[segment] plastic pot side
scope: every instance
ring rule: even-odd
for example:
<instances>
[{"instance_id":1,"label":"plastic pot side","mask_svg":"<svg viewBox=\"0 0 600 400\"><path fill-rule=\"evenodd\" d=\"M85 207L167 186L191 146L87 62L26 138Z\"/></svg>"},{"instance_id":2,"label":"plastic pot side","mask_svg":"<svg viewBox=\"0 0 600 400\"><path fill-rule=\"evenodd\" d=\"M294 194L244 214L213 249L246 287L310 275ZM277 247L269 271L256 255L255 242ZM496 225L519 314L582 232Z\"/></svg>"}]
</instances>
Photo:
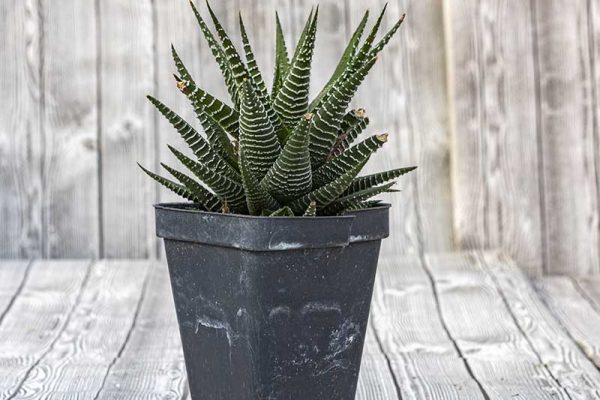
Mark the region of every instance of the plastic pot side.
<instances>
[{"instance_id":1,"label":"plastic pot side","mask_svg":"<svg viewBox=\"0 0 600 400\"><path fill-rule=\"evenodd\" d=\"M257 217L203 212L190 209L190 204L173 203L155 205L157 236L164 238L166 253L191 394L194 400L296 399L309 400L351 400L355 394L381 241L389 232L389 205L358 211L345 216L327 217Z\"/></svg>"}]
</instances>

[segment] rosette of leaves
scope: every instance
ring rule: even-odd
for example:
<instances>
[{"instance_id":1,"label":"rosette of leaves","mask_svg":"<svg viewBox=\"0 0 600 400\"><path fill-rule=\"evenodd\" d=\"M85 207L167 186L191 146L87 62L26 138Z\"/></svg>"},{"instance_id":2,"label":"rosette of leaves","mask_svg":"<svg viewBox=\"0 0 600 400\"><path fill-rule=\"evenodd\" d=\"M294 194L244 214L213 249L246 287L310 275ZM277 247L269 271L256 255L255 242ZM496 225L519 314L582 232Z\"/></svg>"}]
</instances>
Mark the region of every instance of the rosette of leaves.
<instances>
[{"instance_id":1,"label":"rosette of leaves","mask_svg":"<svg viewBox=\"0 0 600 400\"><path fill-rule=\"evenodd\" d=\"M390 192L397 178L416 167L405 167L363 176L357 176L369 159L388 139L388 134L376 134L357 141L370 122L363 109L348 110L351 99L383 49L401 25L404 15L376 42L376 37L385 12L384 8L363 41L369 14L367 10L354 32L329 80L313 100L309 101L310 70L317 31L318 7L311 11L293 53L288 53L279 19L276 13L276 33L274 78L269 91L257 64L241 15L239 20L244 60L207 2L208 9L216 35L210 29L192 2L193 13L223 76L231 101L227 104L208 93L197 85L173 47L172 52L177 72L175 76L176 86L189 100L205 134L200 133L174 111L150 95L149 100L173 126L187 144L193 155L187 155L170 146L170 150L185 167L185 171L161 164L171 177L164 177L142 168L150 177L177 194L195 203L201 210L256 215L293 216L336 215L346 211L371 207L379 203L373 197L384 192Z\"/></svg>"}]
</instances>

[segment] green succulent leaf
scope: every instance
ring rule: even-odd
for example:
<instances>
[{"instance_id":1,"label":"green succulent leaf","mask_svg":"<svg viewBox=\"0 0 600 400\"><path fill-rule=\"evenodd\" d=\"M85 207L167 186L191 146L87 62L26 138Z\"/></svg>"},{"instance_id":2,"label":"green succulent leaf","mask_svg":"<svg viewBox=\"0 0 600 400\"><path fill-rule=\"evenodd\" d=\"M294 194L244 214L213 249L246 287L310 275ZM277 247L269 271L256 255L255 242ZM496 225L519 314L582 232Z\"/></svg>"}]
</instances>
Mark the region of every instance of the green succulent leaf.
<instances>
[{"instance_id":1,"label":"green succulent leaf","mask_svg":"<svg viewBox=\"0 0 600 400\"><path fill-rule=\"evenodd\" d=\"M267 191L259 182L252 171L250 170L248 162L245 155L245 148L240 148L240 163L244 189L245 193L247 207L251 215L259 215L264 211L278 209L280 205Z\"/></svg>"},{"instance_id":2,"label":"green succulent leaf","mask_svg":"<svg viewBox=\"0 0 600 400\"><path fill-rule=\"evenodd\" d=\"M341 121L347 107L360 84L376 60L376 58L372 58L353 74L339 84L332 88L332 92L316 112L310 136L310 141L311 163L314 169L320 167L328 158L338 137L338 131L341 124Z\"/></svg>"},{"instance_id":3,"label":"green succulent leaf","mask_svg":"<svg viewBox=\"0 0 600 400\"><path fill-rule=\"evenodd\" d=\"M321 211L324 215L336 214L346 209L352 208L355 203L361 203L369 199L382 193L388 192L395 182L392 182L381 186L373 187L344 196L341 197Z\"/></svg>"},{"instance_id":4,"label":"green succulent leaf","mask_svg":"<svg viewBox=\"0 0 600 400\"><path fill-rule=\"evenodd\" d=\"M263 186L277 199L284 202L295 199L309 192L312 186L311 171L309 148L309 132L312 115L307 113L296 127L290 136L277 160L269 170L262 182Z\"/></svg>"},{"instance_id":5,"label":"green succulent leaf","mask_svg":"<svg viewBox=\"0 0 600 400\"><path fill-rule=\"evenodd\" d=\"M223 46L225 56L234 81L239 89L245 79L249 77L248 71L241 59L233 43L222 26L207 0L206 3L210 16Z\"/></svg>"},{"instance_id":6,"label":"green succulent leaf","mask_svg":"<svg viewBox=\"0 0 600 400\"><path fill-rule=\"evenodd\" d=\"M398 178L399 177L416 169L416 166L412 166L410 167L405 167L381 172L356 178L349 187L348 190L343 193L344 196L357 192L365 190L370 188Z\"/></svg>"},{"instance_id":7,"label":"green succulent leaf","mask_svg":"<svg viewBox=\"0 0 600 400\"><path fill-rule=\"evenodd\" d=\"M278 115L273 108L270 99L267 88L259 69L246 32L242 17L240 12L239 21L242 40L246 58L248 65L248 72L252 81L256 89L257 94L264 107L276 133L280 141L282 144L287 136L287 131L284 127Z\"/></svg>"},{"instance_id":8,"label":"green succulent leaf","mask_svg":"<svg viewBox=\"0 0 600 400\"><path fill-rule=\"evenodd\" d=\"M384 36L375 46L371 49L368 57L373 57L380 53L383 49L389 42L404 21L406 14L403 14L400 18L388 32Z\"/></svg>"},{"instance_id":9,"label":"green succulent leaf","mask_svg":"<svg viewBox=\"0 0 600 400\"><path fill-rule=\"evenodd\" d=\"M276 161L281 151L278 139L271 123L262 104L258 98L252 85L249 80L246 80L242 88L242 102L240 108L240 151L243 149L248 170L252 172L257 181L261 181L267 172Z\"/></svg>"},{"instance_id":10,"label":"green succulent leaf","mask_svg":"<svg viewBox=\"0 0 600 400\"><path fill-rule=\"evenodd\" d=\"M364 130L368 126L369 120L366 116L366 113L364 109L350 110L343 118L340 124L340 130L338 133L338 137L332 149L331 153L333 156L337 156L344 152Z\"/></svg>"},{"instance_id":11,"label":"green succulent leaf","mask_svg":"<svg viewBox=\"0 0 600 400\"><path fill-rule=\"evenodd\" d=\"M313 200L316 203L317 209L322 208L328 205L340 196L348 187L356 176L364 166L366 162L357 164L335 180L317 189L302 197L291 202L289 205L295 213L299 214L305 212Z\"/></svg>"},{"instance_id":12,"label":"green succulent leaf","mask_svg":"<svg viewBox=\"0 0 600 400\"><path fill-rule=\"evenodd\" d=\"M158 110L173 126L180 134L199 161L211 169L221 171L230 178L239 182L241 181L239 173L216 152L204 138L188 123L171 109L158 100L151 96L146 96L150 101Z\"/></svg>"},{"instance_id":13,"label":"green succulent leaf","mask_svg":"<svg viewBox=\"0 0 600 400\"><path fill-rule=\"evenodd\" d=\"M271 213L270 216L286 216L284 217L294 216L294 214L291 208L287 206L285 206Z\"/></svg>"},{"instance_id":14,"label":"green succulent leaf","mask_svg":"<svg viewBox=\"0 0 600 400\"><path fill-rule=\"evenodd\" d=\"M193 160L169 145L169 148L179 161L183 164L206 185L213 190L218 197L236 210L242 212L246 210L246 203L244 193L244 189L242 185L230 179L218 172L210 169L204 165Z\"/></svg>"},{"instance_id":15,"label":"green succulent leaf","mask_svg":"<svg viewBox=\"0 0 600 400\"><path fill-rule=\"evenodd\" d=\"M199 200L189 189L182 185L172 181L148 170L138 163L138 166L149 176L157 182L166 188L178 195L184 198L193 202L199 202Z\"/></svg>"},{"instance_id":16,"label":"green succulent leaf","mask_svg":"<svg viewBox=\"0 0 600 400\"><path fill-rule=\"evenodd\" d=\"M369 11L367 10L353 34L342 55L331 77L324 87L311 103L308 110L313 110L320 105L322 99L330 90L333 85L337 82L339 77L344 73L356 52L359 43L365 28L369 15Z\"/></svg>"},{"instance_id":17,"label":"green succulent leaf","mask_svg":"<svg viewBox=\"0 0 600 400\"><path fill-rule=\"evenodd\" d=\"M276 11L276 33L275 66L271 95L272 102L277 96L283 82L283 78L289 69L289 59L284 36L278 13Z\"/></svg>"},{"instance_id":18,"label":"green succulent leaf","mask_svg":"<svg viewBox=\"0 0 600 400\"><path fill-rule=\"evenodd\" d=\"M312 217L316 216L317 209L315 201L311 201L307 207L303 215L304 216Z\"/></svg>"},{"instance_id":19,"label":"green succulent leaf","mask_svg":"<svg viewBox=\"0 0 600 400\"><path fill-rule=\"evenodd\" d=\"M228 62L225 52L221 46L217 41L203 19L192 1L189 1L201 30L218 65L223 77L232 101L237 109L239 104L238 87L231 68Z\"/></svg>"},{"instance_id":20,"label":"green succulent leaf","mask_svg":"<svg viewBox=\"0 0 600 400\"><path fill-rule=\"evenodd\" d=\"M388 134L382 134L380 135L374 135L361 142L345 151L339 156L331 158L328 162L324 164L313 173L313 188L318 188L334 180L343 174L355 165L367 162L372 154L382 146L387 140Z\"/></svg>"},{"instance_id":21,"label":"green succulent leaf","mask_svg":"<svg viewBox=\"0 0 600 400\"><path fill-rule=\"evenodd\" d=\"M176 76L177 86L188 98L192 104L197 117L202 124L208 114L217 122L230 134L236 138L238 135L238 124L239 114L233 109L211 95L196 86L196 84L173 46L172 47L172 54L179 76Z\"/></svg>"},{"instance_id":22,"label":"green succulent leaf","mask_svg":"<svg viewBox=\"0 0 600 400\"><path fill-rule=\"evenodd\" d=\"M182 183L194 196L197 202L204 206L209 211L218 211L221 207L222 202L218 197L209 191L192 178L185 174L172 168L161 162L161 166L166 169L169 173Z\"/></svg>"},{"instance_id":23,"label":"green succulent leaf","mask_svg":"<svg viewBox=\"0 0 600 400\"><path fill-rule=\"evenodd\" d=\"M300 119L308 110L308 102L310 78L310 72L316 34L318 14L318 8L301 43L299 42L296 54L293 58L282 84L273 103L273 107L280 117L287 129L292 129Z\"/></svg>"}]
</instances>

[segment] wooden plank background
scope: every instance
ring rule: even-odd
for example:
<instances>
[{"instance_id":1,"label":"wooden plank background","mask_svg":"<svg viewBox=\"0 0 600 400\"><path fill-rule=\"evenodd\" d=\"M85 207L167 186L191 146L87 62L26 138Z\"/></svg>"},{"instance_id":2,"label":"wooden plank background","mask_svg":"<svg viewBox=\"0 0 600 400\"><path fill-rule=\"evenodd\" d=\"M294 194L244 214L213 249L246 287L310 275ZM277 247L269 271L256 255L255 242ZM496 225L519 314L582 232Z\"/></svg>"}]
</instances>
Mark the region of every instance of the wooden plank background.
<instances>
[{"instance_id":1,"label":"wooden plank background","mask_svg":"<svg viewBox=\"0 0 600 400\"><path fill-rule=\"evenodd\" d=\"M383 28L387 28L405 11L406 21L351 104L366 108L371 120L370 132L390 131L390 142L368 167L368 171L410 164L420 165L417 173L400 181L402 192L388 198L392 203L392 237L384 243L384 254L410 254L466 248L505 248L528 274L557 273L600 274L600 65L600 5L594 0L535 0L512 2L505 0L390 0ZM209 92L228 98L219 73L185 0L98 1L67 1L59 7L47 0L3 0L0 5L0 153L0 258L120 257L145 258L160 255L160 246L154 236L152 203L175 198L138 172L135 160L157 170L159 161L170 161L165 143L181 145L174 131L151 108L143 96L151 92L190 120L194 117L184 98L174 89L169 45L174 44L196 77ZM312 0L237 0L213 2L215 10L233 36L238 34L237 11L242 10L261 69L269 82L272 77L275 9L279 10L289 47L297 38ZM312 87L313 94L328 78L336 59L367 6L374 16L386 1L322 0Z\"/></svg>"}]
</instances>

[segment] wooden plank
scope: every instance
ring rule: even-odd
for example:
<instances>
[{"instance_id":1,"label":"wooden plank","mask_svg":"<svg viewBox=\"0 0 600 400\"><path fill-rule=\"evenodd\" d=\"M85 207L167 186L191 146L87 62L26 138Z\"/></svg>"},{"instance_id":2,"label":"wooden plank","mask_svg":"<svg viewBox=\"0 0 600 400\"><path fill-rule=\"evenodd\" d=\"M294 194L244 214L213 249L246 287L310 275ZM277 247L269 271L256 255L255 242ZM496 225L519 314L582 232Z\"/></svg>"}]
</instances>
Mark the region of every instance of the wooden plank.
<instances>
[{"instance_id":1,"label":"wooden plank","mask_svg":"<svg viewBox=\"0 0 600 400\"><path fill-rule=\"evenodd\" d=\"M512 260L503 253L495 252L482 254L483 264L483 271L490 275L499 289L504 300L513 318L541 360L560 384L567 392L571 399L600 399L600 373L590 361L584 355L541 301L530 283ZM588 287L595 288L600 279Z\"/></svg>"},{"instance_id":2,"label":"wooden plank","mask_svg":"<svg viewBox=\"0 0 600 400\"><path fill-rule=\"evenodd\" d=\"M96 399L129 399L184 398L188 393L186 376L181 345L167 270L164 265L157 265L153 269L135 327L125 348L107 376L101 392L97 395Z\"/></svg>"},{"instance_id":3,"label":"wooden plank","mask_svg":"<svg viewBox=\"0 0 600 400\"><path fill-rule=\"evenodd\" d=\"M481 268L480 261L475 255L468 253L432 255L426 257L426 268L432 278L441 313L448 331L468 363L472 372L480 381L489 398L513 398L517 396L528 399L568 399L569 397L516 324L492 280Z\"/></svg>"},{"instance_id":4,"label":"wooden plank","mask_svg":"<svg viewBox=\"0 0 600 400\"><path fill-rule=\"evenodd\" d=\"M67 323L53 343L49 351L44 354L29 372L19 391L23 398L32 398L45 393L52 393L52 399L72 399L75 394L79 397L94 398L103 385L107 374L122 352L136 323L149 264L149 261L121 261L115 262L101 261L93 265L86 286ZM58 273L63 274L71 273L65 265Z\"/></svg>"},{"instance_id":5,"label":"wooden plank","mask_svg":"<svg viewBox=\"0 0 600 400\"><path fill-rule=\"evenodd\" d=\"M403 399L481 399L485 398L475 377L473 377L464 361L464 356L449 337L438 311L432 286L419 258L414 256L389 259L382 259L380 263L372 308L372 322L381 342L381 346L388 359L401 391Z\"/></svg>"},{"instance_id":6,"label":"wooden plank","mask_svg":"<svg viewBox=\"0 0 600 400\"><path fill-rule=\"evenodd\" d=\"M594 3L583 0L574 1L562 0L536 0L534 13L536 37L539 90L538 116L540 120L539 132L543 170L542 182L543 198L543 215L545 227L545 251L546 271L551 274L562 273L585 275L600 272L599 220L598 177L594 158L598 156L597 125L594 129L594 114L597 118L597 103L594 104L591 63L595 61L590 56L590 40L594 38L588 27L599 24L599 19L593 20L588 5Z\"/></svg>"},{"instance_id":7,"label":"wooden plank","mask_svg":"<svg viewBox=\"0 0 600 400\"><path fill-rule=\"evenodd\" d=\"M136 160L146 165L155 165L156 142L150 105L143 95L152 93L154 85L153 28L152 0L125 2L117 0L104 0L98 3L99 33L101 43L100 60L100 80L101 150L101 231L102 242L100 255L104 257L144 258L155 254L156 242L152 226L152 203L156 201L156 188L152 181L139 170L135 164Z\"/></svg>"},{"instance_id":8,"label":"wooden plank","mask_svg":"<svg viewBox=\"0 0 600 400\"><path fill-rule=\"evenodd\" d=\"M43 148L43 129L41 122L40 80L43 62L41 58L41 20L37 0L8 0L0 2L0 58L2 62L0 68L0 98L4 99L0 112L0 209L0 258L25 258L42 256L42 209L43 181L40 173Z\"/></svg>"},{"instance_id":9,"label":"wooden plank","mask_svg":"<svg viewBox=\"0 0 600 400\"><path fill-rule=\"evenodd\" d=\"M370 161L365 173L406 165L419 165L417 172L400 180L398 186L403 192L381 197L393 204L391 215L391 239L384 243L382 251L385 255L412 253L423 251L447 251L453 247L452 219L449 154L449 137L444 58L439 56L444 53L442 8L435 1L402 1L389 3L382 31L390 28L403 13L407 12L406 20L396 35L381 54L379 61L361 87L354 105L366 108L371 121L368 133L390 132L390 140L383 150ZM350 32L354 29L366 8L365 3L348 1ZM369 2L371 24L386 1Z\"/></svg>"},{"instance_id":10,"label":"wooden plank","mask_svg":"<svg viewBox=\"0 0 600 400\"><path fill-rule=\"evenodd\" d=\"M600 369L600 311L589 299L596 299L595 293L586 287L583 292L573 279L563 276L554 276L540 279L536 283L536 287L541 297L575 342L591 361Z\"/></svg>"},{"instance_id":11,"label":"wooden plank","mask_svg":"<svg viewBox=\"0 0 600 400\"><path fill-rule=\"evenodd\" d=\"M4 261L0 262L0 327L6 315L23 289L24 284L30 270L31 262L15 260L16 261Z\"/></svg>"},{"instance_id":12,"label":"wooden plank","mask_svg":"<svg viewBox=\"0 0 600 400\"><path fill-rule=\"evenodd\" d=\"M36 261L31 268L30 275L22 291L3 320L0 329L0 399L4 400L19 395L28 394L19 390L23 381L46 354L50 352L71 318L74 309L80 300L82 291L88 278L90 261Z\"/></svg>"},{"instance_id":13,"label":"wooden plank","mask_svg":"<svg viewBox=\"0 0 600 400\"><path fill-rule=\"evenodd\" d=\"M451 1L447 8L449 50L450 90L454 119L453 123L452 174L454 193L454 223L457 242L461 248L505 248L530 275L539 275L542 271L542 249L538 163L538 152L535 115L536 109L535 70L530 7L529 2L512 2L505 0Z\"/></svg>"},{"instance_id":14,"label":"wooden plank","mask_svg":"<svg viewBox=\"0 0 600 400\"><path fill-rule=\"evenodd\" d=\"M45 181L44 204L44 255L51 258L72 257L96 257L99 253L98 178L97 118L96 23L94 3L71 0L63 3L58 7L47 0L40 2L44 21L44 65L42 78L44 94L43 120L45 137L43 142L44 150L44 177Z\"/></svg>"},{"instance_id":15,"label":"wooden plank","mask_svg":"<svg viewBox=\"0 0 600 400\"><path fill-rule=\"evenodd\" d=\"M388 365L387 360L380 348L372 322L372 317L369 324L368 324L359 377L356 395L356 400L389 400L401 398L396 387L396 383Z\"/></svg>"}]
</instances>

